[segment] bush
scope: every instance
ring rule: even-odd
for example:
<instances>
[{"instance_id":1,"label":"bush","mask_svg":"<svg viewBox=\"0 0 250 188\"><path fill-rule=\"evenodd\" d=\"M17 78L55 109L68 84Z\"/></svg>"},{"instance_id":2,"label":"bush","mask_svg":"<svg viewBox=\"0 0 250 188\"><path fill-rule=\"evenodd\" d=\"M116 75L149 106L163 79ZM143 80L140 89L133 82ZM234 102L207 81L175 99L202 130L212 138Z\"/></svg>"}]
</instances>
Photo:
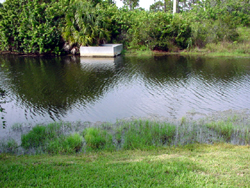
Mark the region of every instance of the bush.
<instances>
[{"instance_id":1,"label":"bush","mask_svg":"<svg viewBox=\"0 0 250 188\"><path fill-rule=\"evenodd\" d=\"M140 46L145 46L152 50L176 51L176 49L183 49L187 47L189 39L191 36L191 32L190 23L180 15L176 15L174 16L171 14L160 12L152 12L148 13L144 11L137 11L136 17L130 28L129 28L127 32L130 37L127 37L129 41L129 49L138 49L142 47Z\"/></svg>"},{"instance_id":2,"label":"bush","mask_svg":"<svg viewBox=\"0 0 250 188\"><path fill-rule=\"evenodd\" d=\"M49 140L54 140L62 134L61 129L61 124L56 123L52 123L47 126L44 126L38 125L32 128L32 130L28 133L24 135L21 136L21 146L26 149L29 149L35 147L45 147Z\"/></svg>"},{"instance_id":3,"label":"bush","mask_svg":"<svg viewBox=\"0 0 250 188\"><path fill-rule=\"evenodd\" d=\"M43 146L45 143L47 136L46 131L46 127L38 125L34 127L33 127L32 131L31 131L27 134L21 136L21 146L26 149L30 149L28 148Z\"/></svg>"},{"instance_id":4,"label":"bush","mask_svg":"<svg viewBox=\"0 0 250 188\"><path fill-rule=\"evenodd\" d=\"M46 147L46 151L51 154L66 153L74 153L79 152L81 148L83 143L83 139L80 135L79 133L75 133L68 136L65 136L63 135L55 139L51 140L48 142L48 146Z\"/></svg>"},{"instance_id":5,"label":"bush","mask_svg":"<svg viewBox=\"0 0 250 188\"><path fill-rule=\"evenodd\" d=\"M75 133L70 135L65 138L62 144L65 152L70 153L72 153L80 151L80 150L82 146L83 140L82 135L81 137L79 133Z\"/></svg>"},{"instance_id":6,"label":"bush","mask_svg":"<svg viewBox=\"0 0 250 188\"><path fill-rule=\"evenodd\" d=\"M187 14L189 18L191 23L192 33L192 42L193 46L204 47L206 44L211 43L217 43L223 41L233 42L238 40L239 35L237 31L235 23L231 21L233 16L229 15L222 15L216 20L211 19L211 18L207 19L197 18L197 15ZM203 13L206 14L206 12Z\"/></svg>"},{"instance_id":7,"label":"bush","mask_svg":"<svg viewBox=\"0 0 250 188\"><path fill-rule=\"evenodd\" d=\"M4 4L3 8L0 9L0 14L2 18L0 20L0 32L1 36L0 41L2 51L3 50L19 52L24 53L40 53L38 54L47 53L60 53L58 48L60 45L60 33L58 29L59 21L58 21L61 15L61 11L52 11L57 8L53 6L53 2L49 3L42 2L37 0L31 1L11 0L7 0Z\"/></svg>"},{"instance_id":8,"label":"bush","mask_svg":"<svg viewBox=\"0 0 250 188\"><path fill-rule=\"evenodd\" d=\"M84 138L88 147L92 149L97 150L106 148L106 149L114 147L112 145L112 137L107 131L96 128L88 128L83 131Z\"/></svg>"}]
</instances>

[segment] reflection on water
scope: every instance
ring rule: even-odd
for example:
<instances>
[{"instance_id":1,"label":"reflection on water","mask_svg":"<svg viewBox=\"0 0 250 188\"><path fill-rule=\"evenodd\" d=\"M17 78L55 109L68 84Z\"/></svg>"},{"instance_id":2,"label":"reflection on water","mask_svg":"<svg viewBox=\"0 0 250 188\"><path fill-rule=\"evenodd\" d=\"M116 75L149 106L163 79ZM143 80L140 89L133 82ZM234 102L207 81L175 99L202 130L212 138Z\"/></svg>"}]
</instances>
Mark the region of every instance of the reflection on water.
<instances>
[{"instance_id":1,"label":"reflection on water","mask_svg":"<svg viewBox=\"0 0 250 188\"><path fill-rule=\"evenodd\" d=\"M161 116L173 118L180 118L188 113L202 113L206 114L211 112L232 109L250 108L250 100L248 97L250 93L250 63L249 59L207 58L172 56L156 57L142 57L138 58L132 57L105 58L55 57L24 57L10 56L2 55L0 58L1 69L0 67L0 89L5 92L5 99L0 98L1 112L1 117L3 122L7 121L7 126L16 123L29 123L34 124L43 122L44 123L61 120L66 121L114 121L118 119L134 116L138 117L153 116Z\"/></svg>"},{"instance_id":2,"label":"reflection on water","mask_svg":"<svg viewBox=\"0 0 250 188\"><path fill-rule=\"evenodd\" d=\"M81 57L80 60L81 65L84 70L94 70L98 72L103 71L110 70L114 70L117 65L122 61L121 56L114 58L95 58Z\"/></svg>"},{"instance_id":3,"label":"reflection on water","mask_svg":"<svg viewBox=\"0 0 250 188\"><path fill-rule=\"evenodd\" d=\"M4 118L4 114L6 113L4 107L3 109L2 104L5 104L6 103L5 98L5 96L6 92L2 89L0 87L0 109L1 117L0 115L1 121L0 125L4 126L2 127L5 128L6 124L6 122Z\"/></svg>"}]
</instances>

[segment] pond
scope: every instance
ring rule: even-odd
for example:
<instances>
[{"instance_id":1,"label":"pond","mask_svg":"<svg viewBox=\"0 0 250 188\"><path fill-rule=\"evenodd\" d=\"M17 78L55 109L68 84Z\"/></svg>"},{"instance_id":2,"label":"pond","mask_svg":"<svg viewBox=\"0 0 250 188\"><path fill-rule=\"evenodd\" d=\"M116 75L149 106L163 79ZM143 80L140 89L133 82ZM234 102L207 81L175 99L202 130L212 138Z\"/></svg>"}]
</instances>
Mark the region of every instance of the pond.
<instances>
[{"instance_id":1,"label":"pond","mask_svg":"<svg viewBox=\"0 0 250 188\"><path fill-rule=\"evenodd\" d=\"M61 57L30 57L7 55L0 55L0 108L1 126L9 127L17 123L21 123L33 125L40 123L48 123L54 121L67 121L114 122L118 119L137 117L163 117L177 119L185 116L190 113L202 116L219 111L249 109L250 105L250 58L220 58L169 56L141 57L120 57L103 59L99 58Z\"/></svg>"}]
</instances>

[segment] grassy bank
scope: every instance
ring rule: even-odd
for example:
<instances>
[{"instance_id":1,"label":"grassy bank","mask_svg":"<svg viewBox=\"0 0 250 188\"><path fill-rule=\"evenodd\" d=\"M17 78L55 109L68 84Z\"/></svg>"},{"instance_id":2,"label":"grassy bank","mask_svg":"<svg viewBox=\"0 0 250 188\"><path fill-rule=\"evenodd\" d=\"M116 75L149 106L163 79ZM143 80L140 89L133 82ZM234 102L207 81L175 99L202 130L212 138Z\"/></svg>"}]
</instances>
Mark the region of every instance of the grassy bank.
<instances>
[{"instance_id":1,"label":"grassy bank","mask_svg":"<svg viewBox=\"0 0 250 188\"><path fill-rule=\"evenodd\" d=\"M9 138L10 139L0 141L0 153L31 154L42 154L46 153L51 154L62 154L85 153L96 151L110 151L129 150L140 149L147 150L156 149L160 147L181 146L197 143L203 144L224 143L228 143L238 145L246 145L250 144L250 122L247 113L231 116L228 113L223 120L222 115L219 119L213 118L212 120L208 119L201 119L197 121L192 121L184 117L178 122L163 122L152 120L142 120L138 119L126 121L118 121L114 124L108 123L103 123L97 126L85 125L80 123L76 125L69 123L54 123L47 125L37 125L25 133L22 130L22 126L16 125L12 126L13 135L17 132L21 133L21 137L19 141L17 139Z\"/></svg>"},{"instance_id":2,"label":"grassy bank","mask_svg":"<svg viewBox=\"0 0 250 188\"><path fill-rule=\"evenodd\" d=\"M233 115L229 114L209 117L195 122L183 117L179 122L169 123L150 120L141 120L119 121L114 124L104 123L94 127L86 124L54 123L47 125L37 125L27 132L22 134L20 144L13 138L0 143L0 150L4 153L0 154L0 187L98 187L248 187L250 183L250 172L249 168L250 152L249 115L240 113ZM25 130L20 125L14 125L11 129L18 132Z\"/></svg>"},{"instance_id":3,"label":"grassy bank","mask_svg":"<svg viewBox=\"0 0 250 188\"><path fill-rule=\"evenodd\" d=\"M123 54L127 57L134 56L147 56L158 56L173 55L192 56L196 56L217 57L250 57L250 44L244 43L239 43L241 44L235 43L231 43L226 42L222 43L217 43L219 44L212 43L203 48L194 48L187 50L183 50L176 52L153 51L149 50L142 51L140 50L125 51Z\"/></svg>"},{"instance_id":4,"label":"grassy bank","mask_svg":"<svg viewBox=\"0 0 250 188\"><path fill-rule=\"evenodd\" d=\"M71 155L56 155L16 156L5 154L0 154L0 187L63 187L111 187L248 187L250 184L250 176L249 163L250 157L249 153L250 149L249 146L234 146L226 144L205 145L201 144L193 144L189 145L176 147L168 147L149 150L128 150L113 152L98 152L85 154Z\"/></svg>"}]
</instances>

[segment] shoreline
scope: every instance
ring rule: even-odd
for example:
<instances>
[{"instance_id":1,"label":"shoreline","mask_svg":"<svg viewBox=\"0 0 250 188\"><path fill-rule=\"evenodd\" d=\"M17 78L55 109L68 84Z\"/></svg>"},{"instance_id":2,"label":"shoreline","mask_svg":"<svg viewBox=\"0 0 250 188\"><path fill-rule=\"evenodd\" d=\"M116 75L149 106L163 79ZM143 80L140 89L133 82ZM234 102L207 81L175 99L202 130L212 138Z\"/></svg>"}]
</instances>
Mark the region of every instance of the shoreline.
<instances>
[{"instance_id":1,"label":"shoreline","mask_svg":"<svg viewBox=\"0 0 250 188\"><path fill-rule=\"evenodd\" d=\"M47 124L39 124L35 126L31 126L27 127L23 125L16 124L9 128L9 134L4 137L0 140L0 153L29 154L48 153L52 154L65 153L85 153L91 151L115 151L131 149L145 149L162 147L183 146L196 143L202 144L227 143L235 145L250 145L250 109L243 109L245 110L233 111L231 110L212 114L208 116L196 119L193 113L178 120L162 119L160 117L148 118L134 118L119 120L115 123L103 122L98 122L94 123L88 122L58 122ZM68 138L76 142L79 146L67 146ZM44 140L44 144L40 145L41 140ZM63 144L68 149L62 148ZM49 138L48 135L55 135ZM44 130L46 134L41 134ZM40 139L38 143L36 137ZM37 142L37 145L31 145Z\"/></svg>"},{"instance_id":2,"label":"shoreline","mask_svg":"<svg viewBox=\"0 0 250 188\"><path fill-rule=\"evenodd\" d=\"M178 52L172 52L156 51L152 50L142 51L138 50L132 51L129 50L125 52L118 56L133 57L139 57L143 56L147 57L152 56L164 56L171 55L188 56L207 57L224 57L243 58L250 58L250 54L241 53L221 52L205 52L201 50L201 52L190 51L182 50ZM5 51L1 52L0 50L0 55L14 55L22 57L59 57L72 56L76 56L81 57L80 54L75 54L77 55L71 54L58 55L54 54L28 54L13 52L9 52Z\"/></svg>"}]
</instances>

